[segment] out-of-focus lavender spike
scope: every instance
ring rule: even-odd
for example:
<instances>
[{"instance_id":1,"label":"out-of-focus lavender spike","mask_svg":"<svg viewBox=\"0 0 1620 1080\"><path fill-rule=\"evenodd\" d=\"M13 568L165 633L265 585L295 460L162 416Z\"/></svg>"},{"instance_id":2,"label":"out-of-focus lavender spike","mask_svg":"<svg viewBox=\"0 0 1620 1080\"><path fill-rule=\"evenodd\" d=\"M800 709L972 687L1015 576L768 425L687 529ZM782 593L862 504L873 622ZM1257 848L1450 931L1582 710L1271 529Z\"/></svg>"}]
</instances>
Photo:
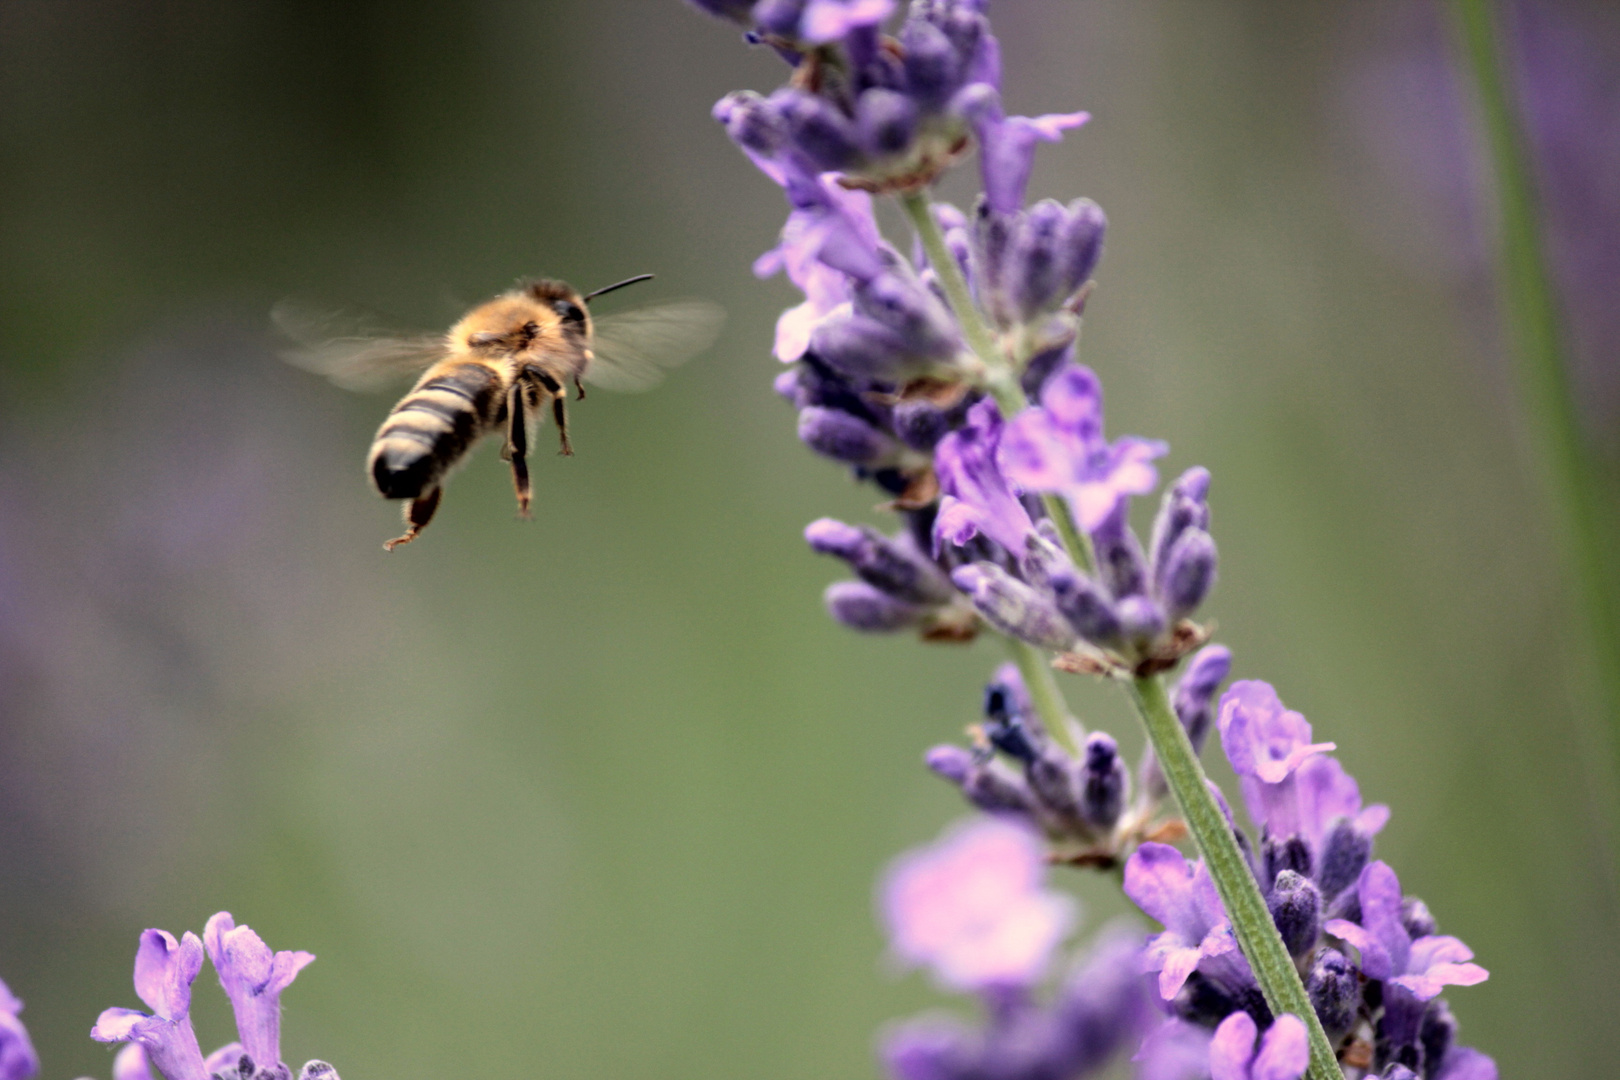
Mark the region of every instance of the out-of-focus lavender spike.
<instances>
[{"instance_id":1,"label":"out-of-focus lavender spike","mask_svg":"<svg viewBox=\"0 0 1620 1080\"><path fill-rule=\"evenodd\" d=\"M1125 807L1129 794L1129 776L1114 739L1104 732L1094 732L1087 737L1082 751L1081 774L1081 814L1090 826L1105 834L1113 829Z\"/></svg>"},{"instance_id":2,"label":"out-of-focus lavender spike","mask_svg":"<svg viewBox=\"0 0 1620 1080\"><path fill-rule=\"evenodd\" d=\"M902 448L892 437L860 419L840 410L809 406L799 412L798 437L813 450L833 459L851 464L872 467L893 463Z\"/></svg>"},{"instance_id":3,"label":"out-of-focus lavender spike","mask_svg":"<svg viewBox=\"0 0 1620 1080\"><path fill-rule=\"evenodd\" d=\"M1150 557L1156 573L1165 566L1170 549L1184 530L1190 527L1208 530L1210 520L1207 500L1210 478L1208 470L1202 467L1195 467L1184 472L1164 494L1153 528L1150 541Z\"/></svg>"},{"instance_id":4,"label":"out-of-focus lavender spike","mask_svg":"<svg viewBox=\"0 0 1620 1080\"><path fill-rule=\"evenodd\" d=\"M1157 603L1145 596L1131 596L1120 602L1116 607L1123 637L1139 643L1149 642L1158 637L1166 629L1166 621L1163 612Z\"/></svg>"},{"instance_id":5,"label":"out-of-focus lavender spike","mask_svg":"<svg viewBox=\"0 0 1620 1080\"><path fill-rule=\"evenodd\" d=\"M903 94L886 88L873 88L862 93L856 103L855 120L856 135L862 148L868 153L877 156L897 154L903 151L913 138L918 122L917 106Z\"/></svg>"},{"instance_id":6,"label":"out-of-focus lavender spike","mask_svg":"<svg viewBox=\"0 0 1620 1080\"><path fill-rule=\"evenodd\" d=\"M1289 869L1277 874L1268 903L1273 920L1290 954L1299 959L1310 954L1316 946L1320 932L1322 900L1321 895L1309 878Z\"/></svg>"},{"instance_id":7,"label":"out-of-focus lavender spike","mask_svg":"<svg viewBox=\"0 0 1620 1080\"><path fill-rule=\"evenodd\" d=\"M1008 255L1010 270L1007 286L1020 321L1027 321L1061 301L1066 294L1066 253L1062 249L1063 232L1068 223L1065 209L1057 201L1048 199L1037 203L1022 213Z\"/></svg>"},{"instance_id":8,"label":"out-of-focus lavender spike","mask_svg":"<svg viewBox=\"0 0 1620 1080\"><path fill-rule=\"evenodd\" d=\"M903 602L864 582L845 581L831 584L824 593L824 604L832 618L849 628L863 632L892 632L918 625L926 615L926 611L918 606Z\"/></svg>"},{"instance_id":9,"label":"out-of-focus lavender spike","mask_svg":"<svg viewBox=\"0 0 1620 1080\"><path fill-rule=\"evenodd\" d=\"M830 103L818 96L788 86L777 91L769 99L781 118L791 144L820 169L831 170L842 169L858 160L860 153L859 137L854 123Z\"/></svg>"},{"instance_id":10,"label":"out-of-focus lavender spike","mask_svg":"<svg viewBox=\"0 0 1620 1080\"><path fill-rule=\"evenodd\" d=\"M1200 528L1187 528L1170 548L1165 565L1157 575L1160 587L1160 597L1172 622L1190 614L1202 604L1215 582L1217 571L1217 551L1214 539Z\"/></svg>"},{"instance_id":11,"label":"out-of-focus lavender spike","mask_svg":"<svg viewBox=\"0 0 1620 1080\"><path fill-rule=\"evenodd\" d=\"M932 293L913 280L906 280L897 273L882 273L855 286L855 305L860 311L900 334L909 355L929 359L946 360L954 356L961 347L961 339L947 307Z\"/></svg>"},{"instance_id":12,"label":"out-of-focus lavender spike","mask_svg":"<svg viewBox=\"0 0 1620 1080\"><path fill-rule=\"evenodd\" d=\"M893 1026L881 1039L880 1054L889 1073L896 1080L965 1080L977 1074L981 1041L977 1035L960 1022L940 1017L930 1017Z\"/></svg>"},{"instance_id":13,"label":"out-of-focus lavender spike","mask_svg":"<svg viewBox=\"0 0 1620 1080\"><path fill-rule=\"evenodd\" d=\"M1213 703L1216 692L1231 670L1231 652L1226 646L1216 644L1207 646L1194 655L1177 684L1173 696L1174 709L1196 751L1200 750L1213 722Z\"/></svg>"},{"instance_id":14,"label":"out-of-focus lavender spike","mask_svg":"<svg viewBox=\"0 0 1620 1080\"><path fill-rule=\"evenodd\" d=\"M975 607L988 622L1002 632L1042 648L1067 651L1077 640L1073 628L1045 596L993 563L976 563L953 570L952 580L973 602Z\"/></svg>"},{"instance_id":15,"label":"out-of-focus lavender spike","mask_svg":"<svg viewBox=\"0 0 1620 1080\"><path fill-rule=\"evenodd\" d=\"M40 1062L27 1031L18 1015L23 1010L23 1002L12 995L4 982L0 980L0 1080L28 1080L39 1072Z\"/></svg>"}]
</instances>

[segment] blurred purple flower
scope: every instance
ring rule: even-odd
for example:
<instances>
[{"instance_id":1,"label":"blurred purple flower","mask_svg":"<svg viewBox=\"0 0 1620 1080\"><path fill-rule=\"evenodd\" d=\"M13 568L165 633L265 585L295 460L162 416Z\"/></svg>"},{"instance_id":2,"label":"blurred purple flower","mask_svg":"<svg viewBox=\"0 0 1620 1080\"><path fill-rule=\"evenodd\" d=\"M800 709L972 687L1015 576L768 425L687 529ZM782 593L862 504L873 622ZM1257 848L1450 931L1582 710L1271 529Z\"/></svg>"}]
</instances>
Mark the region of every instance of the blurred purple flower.
<instances>
[{"instance_id":1,"label":"blurred purple flower","mask_svg":"<svg viewBox=\"0 0 1620 1080\"><path fill-rule=\"evenodd\" d=\"M1241 781L1252 819L1268 826L1274 813L1287 813L1293 792L1289 783L1307 758L1336 748L1335 743L1310 743L1311 727L1302 714L1284 708L1274 688L1261 680L1236 681L1222 696L1217 722L1224 752Z\"/></svg>"},{"instance_id":2,"label":"blurred purple flower","mask_svg":"<svg viewBox=\"0 0 1620 1080\"><path fill-rule=\"evenodd\" d=\"M1069 897L1042 889L1046 869L1044 846L1034 832L1000 819L980 819L954 829L932 845L902 855L889 869L881 890L881 908L895 955L906 964L931 967L942 986L964 991L993 991L1031 986L1043 975L1052 951L1075 923L1075 902Z\"/></svg>"},{"instance_id":3,"label":"blurred purple flower","mask_svg":"<svg viewBox=\"0 0 1620 1080\"><path fill-rule=\"evenodd\" d=\"M1362 971L1370 978L1383 980L1408 991L1421 1002L1436 997L1446 985L1469 986L1486 980L1489 972L1471 961L1474 953L1456 937L1430 934L1413 939L1402 919L1402 897L1399 882L1392 869L1380 860L1365 867L1357 887L1360 904L1360 924L1343 919L1328 920L1324 929L1358 949Z\"/></svg>"},{"instance_id":4,"label":"blurred purple flower","mask_svg":"<svg viewBox=\"0 0 1620 1080\"><path fill-rule=\"evenodd\" d=\"M1152 461L1169 451L1165 442L1126 436L1109 445L1103 434L1102 391L1096 376L1086 367L1069 363L1052 375L1042 387L1041 405L1022 412L1008 424L1001 443L1000 463L1008 480L1023 490L1061 494L1067 498L1082 529L1090 531L1100 526L1127 496L1151 492L1158 479Z\"/></svg>"},{"instance_id":5,"label":"blurred purple flower","mask_svg":"<svg viewBox=\"0 0 1620 1080\"><path fill-rule=\"evenodd\" d=\"M1036 142L1060 142L1064 131L1083 125L1090 119L1089 113L1049 114L1036 117L1004 116L998 88L982 82L965 89L957 100L957 107L969 120L979 141L981 175L989 207L998 213L1013 214L1022 208L1026 188L1033 166Z\"/></svg>"},{"instance_id":6,"label":"blurred purple flower","mask_svg":"<svg viewBox=\"0 0 1620 1080\"><path fill-rule=\"evenodd\" d=\"M1217 1028L1209 1048L1209 1065L1211 1080L1296 1080L1303 1075L1309 1063L1309 1049L1305 1024L1296 1016L1286 1013L1275 1020L1256 1046L1257 1024L1247 1013L1239 1011L1230 1015Z\"/></svg>"},{"instance_id":7,"label":"blurred purple flower","mask_svg":"<svg viewBox=\"0 0 1620 1080\"><path fill-rule=\"evenodd\" d=\"M935 468L943 495L934 528L937 553L940 544L947 540L958 546L983 533L1016 557L1021 557L1035 528L1032 519L1008 483L998 462L1006 431L994 400L986 399L969 410L966 425L941 439L935 451Z\"/></svg>"},{"instance_id":8,"label":"blurred purple flower","mask_svg":"<svg viewBox=\"0 0 1620 1080\"><path fill-rule=\"evenodd\" d=\"M4 982L0 980L0 1080L26 1080L38 1073L40 1064L26 1029L18 1015L23 1010L23 1002L14 996Z\"/></svg>"}]
</instances>

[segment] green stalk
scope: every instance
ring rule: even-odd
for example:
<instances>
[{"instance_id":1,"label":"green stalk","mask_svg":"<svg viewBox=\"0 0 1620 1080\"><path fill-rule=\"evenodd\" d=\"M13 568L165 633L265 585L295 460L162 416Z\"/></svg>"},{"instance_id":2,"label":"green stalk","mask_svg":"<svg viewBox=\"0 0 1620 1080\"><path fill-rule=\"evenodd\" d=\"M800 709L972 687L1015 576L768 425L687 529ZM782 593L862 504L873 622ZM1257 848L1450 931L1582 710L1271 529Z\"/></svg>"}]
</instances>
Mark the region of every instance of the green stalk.
<instances>
[{"instance_id":1,"label":"green stalk","mask_svg":"<svg viewBox=\"0 0 1620 1080\"><path fill-rule=\"evenodd\" d=\"M1205 859L1239 943L1274 1014L1293 1013L1306 1024L1310 1045L1309 1080L1343 1080L1334 1051L1315 1013L1298 972L1279 935L1260 890L1212 793L1186 732L1171 707L1159 676L1146 676L1130 681L1130 694L1169 786L1180 806L1194 840ZM923 192L907 192L900 197L971 347L985 368L986 387L1009 418L1028 405L1016 375L976 306L955 260L947 248ZM1056 738L1064 731L1062 698L1043 652L1021 641L1010 640L1013 654L1042 718ZM1046 496L1048 506L1074 563L1088 570L1094 565L1088 540L1076 528L1065 502L1058 496Z\"/></svg>"},{"instance_id":2,"label":"green stalk","mask_svg":"<svg viewBox=\"0 0 1620 1080\"><path fill-rule=\"evenodd\" d=\"M1334 1051L1308 997L1292 959L1282 941L1264 899L1224 815L1216 801L1187 734L1172 709L1161 680L1157 675L1131 679L1130 693L1170 789L1179 804L1193 839L1204 857L1241 948L1274 1015L1292 1013L1306 1023L1312 1057L1307 1075L1312 1080L1343 1080Z\"/></svg>"},{"instance_id":3,"label":"green stalk","mask_svg":"<svg viewBox=\"0 0 1620 1080\"><path fill-rule=\"evenodd\" d=\"M1620 547L1604 505L1606 495L1591 452L1583 442L1574 394L1565 364L1555 295L1541 240L1538 207L1524 134L1499 49L1500 36L1490 0L1455 0L1456 28L1474 82L1481 126L1487 142L1496 186L1501 229L1500 278L1504 328L1511 340L1541 472L1553 504L1565 568L1583 616L1596 670L1599 714L1606 719L1607 750L1620 770L1620 610L1620 591L1610 576L1608 561Z\"/></svg>"}]
</instances>

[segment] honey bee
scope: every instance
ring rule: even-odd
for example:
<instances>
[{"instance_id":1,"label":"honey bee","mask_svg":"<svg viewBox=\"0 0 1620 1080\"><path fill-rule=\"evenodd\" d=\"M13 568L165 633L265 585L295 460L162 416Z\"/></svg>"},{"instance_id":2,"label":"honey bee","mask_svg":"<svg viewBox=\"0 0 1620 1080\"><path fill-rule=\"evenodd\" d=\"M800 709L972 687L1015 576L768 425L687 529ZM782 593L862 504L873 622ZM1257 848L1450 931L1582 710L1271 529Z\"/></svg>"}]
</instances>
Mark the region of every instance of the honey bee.
<instances>
[{"instance_id":1,"label":"honey bee","mask_svg":"<svg viewBox=\"0 0 1620 1080\"><path fill-rule=\"evenodd\" d=\"M382 545L389 551L418 537L439 506L446 477L485 435L500 432L504 439L501 457L510 465L520 515L528 518L532 491L526 456L547 404L558 429L561 455L572 455L566 404L570 386L583 400L586 382L614 391L642 390L661 380L665 369L685 361L711 344L723 317L718 307L701 301L675 301L593 319L589 305L595 297L653 277L646 273L583 295L560 280L530 280L472 309L443 335L403 337L352 330L333 336L333 317L317 317L290 302L276 306L271 319L301 347L287 354L289 361L352 389L367 389L391 375L422 372L411 390L393 407L377 432L367 458L367 474L384 498L403 500L404 534Z\"/></svg>"}]
</instances>

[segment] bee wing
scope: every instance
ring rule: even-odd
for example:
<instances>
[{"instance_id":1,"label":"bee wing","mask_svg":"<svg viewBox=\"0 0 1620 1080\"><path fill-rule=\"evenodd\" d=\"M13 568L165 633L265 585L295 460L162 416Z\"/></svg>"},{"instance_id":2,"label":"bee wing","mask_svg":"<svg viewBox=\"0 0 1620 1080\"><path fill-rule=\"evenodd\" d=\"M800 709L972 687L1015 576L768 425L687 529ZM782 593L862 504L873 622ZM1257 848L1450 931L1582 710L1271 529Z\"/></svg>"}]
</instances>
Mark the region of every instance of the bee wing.
<instances>
[{"instance_id":1,"label":"bee wing","mask_svg":"<svg viewBox=\"0 0 1620 1080\"><path fill-rule=\"evenodd\" d=\"M365 320L342 313L324 312L293 301L283 301L272 308L271 321L292 344L281 352L282 358L295 366L323 376L347 390L373 391L418 373L446 354L444 334L407 336L386 333Z\"/></svg>"},{"instance_id":2,"label":"bee wing","mask_svg":"<svg viewBox=\"0 0 1620 1080\"><path fill-rule=\"evenodd\" d=\"M714 341L724 320L724 311L717 305L702 300L677 300L593 319L592 360L583 374L586 381L611 391L636 391L646 389L660 381L667 370L682 363L706 349Z\"/></svg>"}]
</instances>

